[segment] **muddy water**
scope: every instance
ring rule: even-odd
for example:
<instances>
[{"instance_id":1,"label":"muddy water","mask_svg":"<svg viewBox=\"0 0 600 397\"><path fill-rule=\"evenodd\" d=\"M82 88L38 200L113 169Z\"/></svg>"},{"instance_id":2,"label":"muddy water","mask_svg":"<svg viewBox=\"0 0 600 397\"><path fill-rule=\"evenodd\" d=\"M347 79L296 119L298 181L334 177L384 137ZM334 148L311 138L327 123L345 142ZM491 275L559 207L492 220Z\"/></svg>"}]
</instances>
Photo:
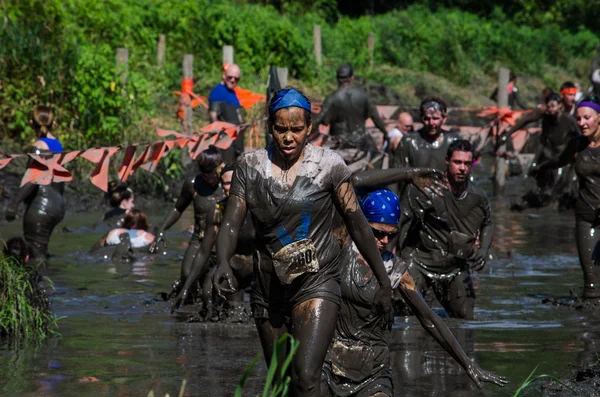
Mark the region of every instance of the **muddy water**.
<instances>
[{"instance_id":1,"label":"muddy water","mask_svg":"<svg viewBox=\"0 0 600 397\"><path fill-rule=\"evenodd\" d=\"M52 296L53 309L60 317L61 338L53 338L44 345L15 351L4 345L0 350L0 396L144 396L153 388L158 397L168 393L175 396L184 378L188 381L188 396L217 396L232 395L238 379L260 348L252 325L193 324L181 323L169 314L169 307L155 298L156 293L169 290L171 283L176 279L188 236L184 226L192 224L191 212L187 214L168 234L170 252L167 256L143 257L133 264L116 266L101 258L88 255L86 251L100 236L98 232L85 231L78 233L56 232L50 245L51 263L46 272L55 282L56 290ZM469 354L485 368L507 376L511 382L508 390L487 386L484 391L478 391L453 361L423 330L414 318L397 318L396 326L389 336L397 396L509 396L537 365L539 372L562 377L570 375L570 366L596 357L600 315L541 304L543 296L568 296L570 290L580 294L582 278L576 255L573 233L574 221L571 213L559 214L553 209L517 214L507 212L508 202L493 202L496 227L494 250L495 257L475 280L477 289L476 320L471 322L448 319L447 322ZM246 395L259 395L266 368L260 360L249 380ZM61 226L77 227L92 224L101 214L69 216ZM0 226L0 236L19 234L18 225ZM162 213L154 213L151 218L154 225L160 220ZM511 186L520 186L523 181L513 181Z\"/></svg>"}]
</instances>

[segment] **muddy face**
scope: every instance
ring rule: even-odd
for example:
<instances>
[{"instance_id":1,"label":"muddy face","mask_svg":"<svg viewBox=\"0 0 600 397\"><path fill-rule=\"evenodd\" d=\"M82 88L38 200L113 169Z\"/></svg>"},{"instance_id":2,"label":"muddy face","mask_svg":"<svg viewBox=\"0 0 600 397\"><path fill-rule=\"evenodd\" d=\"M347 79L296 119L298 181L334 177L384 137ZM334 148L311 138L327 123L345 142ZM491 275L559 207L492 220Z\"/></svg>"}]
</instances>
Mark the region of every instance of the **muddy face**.
<instances>
[{"instance_id":1,"label":"muddy face","mask_svg":"<svg viewBox=\"0 0 600 397\"><path fill-rule=\"evenodd\" d=\"M370 227L371 226L378 248L380 252L384 252L389 243L395 236L398 232L398 226L389 224L373 222L369 222Z\"/></svg>"},{"instance_id":2,"label":"muddy face","mask_svg":"<svg viewBox=\"0 0 600 397\"><path fill-rule=\"evenodd\" d=\"M432 107L425 109L425 114L421 116L421 120L424 126L423 130L427 136L434 136L439 134L442 132L442 128L447 118L446 114L442 114L441 110Z\"/></svg>"},{"instance_id":3,"label":"muddy face","mask_svg":"<svg viewBox=\"0 0 600 397\"><path fill-rule=\"evenodd\" d=\"M455 151L450 159L447 159L446 162L448 169L448 178L451 183L463 183L467 181L470 176L473 162L473 154L470 152Z\"/></svg>"},{"instance_id":4,"label":"muddy face","mask_svg":"<svg viewBox=\"0 0 600 397\"><path fill-rule=\"evenodd\" d=\"M297 160L300 156L306 144L309 135L313 127L306 124L305 110L298 107L291 107L278 110L275 115L273 124L271 128L271 133L277 149L284 159L291 162Z\"/></svg>"},{"instance_id":5,"label":"muddy face","mask_svg":"<svg viewBox=\"0 0 600 397\"><path fill-rule=\"evenodd\" d=\"M229 196L229 192L230 190L233 173L233 171L227 171L221 175L221 185L226 195Z\"/></svg>"},{"instance_id":6,"label":"muddy face","mask_svg":"<svg viewBox=\"0 0 600 397\"><path fill-rule=\"evenodd\" d=\"M546 114L547 114L556 118L562 109L562 105L557 101L551 100L546 105Z\"/></svg>"}]
</instances>

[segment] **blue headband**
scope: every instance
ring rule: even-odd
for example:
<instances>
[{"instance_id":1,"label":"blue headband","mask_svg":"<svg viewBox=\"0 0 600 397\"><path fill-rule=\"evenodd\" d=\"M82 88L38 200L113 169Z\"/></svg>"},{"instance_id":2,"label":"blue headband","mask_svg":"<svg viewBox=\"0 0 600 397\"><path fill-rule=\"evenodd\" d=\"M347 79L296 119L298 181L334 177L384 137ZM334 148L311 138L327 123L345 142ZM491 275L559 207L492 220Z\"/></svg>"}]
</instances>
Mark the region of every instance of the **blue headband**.
<instances>
[{"instance_id":1,"label":"blue headband","mask_svg":"<svg viewBox=\"0 0 600 397\"><path fill-rule=\"evenodd\" d=\"M272 115L279 110L284 108L293 107L298 107L303 109L311 113L311 105L309 100L294 88L280 90L272 101L269 107L269 115Z\"/></svg>"},{"instance_id":2,"label":"blue headband","mask_svg":"<svg viewBox=\"0 0 600 397\"><path fill-rule=\"evenodd\" d=\"M361 201L361 208L368 222L372 222L397 225L400 218L400 202L398 196L386 188L369 193Z\"/></svg>"}]
</instances>

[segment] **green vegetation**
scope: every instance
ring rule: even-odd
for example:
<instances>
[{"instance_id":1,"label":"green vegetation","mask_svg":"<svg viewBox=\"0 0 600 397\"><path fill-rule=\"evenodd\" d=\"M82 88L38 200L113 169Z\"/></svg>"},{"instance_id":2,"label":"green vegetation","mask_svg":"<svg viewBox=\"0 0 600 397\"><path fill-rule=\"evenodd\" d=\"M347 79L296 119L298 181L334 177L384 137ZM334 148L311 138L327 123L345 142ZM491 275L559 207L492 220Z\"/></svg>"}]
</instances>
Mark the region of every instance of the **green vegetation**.
<instances>
[{"instance_id":1,"label":"green vegetation","mask_svg":"<svg viewBox=\"0 0 600 397\"><path fill-rule=\"evenodd\" d=\"M286 333L276 342L268 371L265 386L263 392L262 397L284 397L288 395L289 385L291 380L288 374L288 369L299 346L299 342L294 339L290 334ZM242 397L243 393L244 385L257 361L259 360L260 354L257 355L247 369L238 383L234 396L237 397ZM277 361L281 351L289 348L289 352L280 369Z\"/></svg>"},{"instance_id":2,"label":"green vegetation","mask_svg":"<svg viewBox=\"0 0 600 397\"><path fill-rule=\"evenodd\" d=\"M314 99L320 99L332 88L334 68L345 62L352 63L358 75L374 82L384 83L403 96L408 104L415 104L423 85L429 92L445 84L447 93L454 93L453 105L482 103L493 86L498 65L510 67L519 75L536 81L530 90L525 89L526 97L533 99L544 85L559 85L563 74L582 81L587 80L598 37L584 28L561 32L561 23L541 24L528 17L503 13L499 8L484 9L469 1L446 1L439 4L470 9L478 14L441 7L434 12L420 2L396 2L401 9L378 15L353 18L341 15L341 11L353 14L368 2L356 2L355 10L345 10L341 1L336 9L332 0L260 2L213 0L144 0L133 2L78 0L28 0L15 2L0 1L3 22L0 28L0 139L9 138L21 147L35 139L29 121L33 105L48 102L57 108L57 131L68 149L154 139L152 127L176 128L175 113L178 99L171 92L179 88L183 54L194 53L195 92L206 95L220 79L221 47L226 44L234 44L236 61L243 69L242 87L264 92L269 64L288 67L294 84L305 86ZM116 48L129 48L128 84L122 87L115 69ZM314 24L322 25L324 64L320 70L316 69L312 45L312 28ZM156 66L156 45L160 33L167 34L166 62L163 68ZM367 38L370 31L376 32L374 68L370 68ZM530 13L545 7L528 0ZM203 110L197 112L196 120L205 118ZM522 21L530 21L534 27L523 25Z\"/></svg>"},{"instance_id":3,"label":"green vegetation","mask_svg":"<svg viewBox=\"0 0 600 397\"><path fill-rule=\"evenodd\" d=\"M29 341L40 341L51 335L56 333L57 320L50 309L48 299L44 291L37 286L37 272L26 266L21 266L18 260L12 257L0 256L0 335L7 336L14 342Z\"/></svg>"},{"instance_id":4,"label":"green vegetation","mask_svg":"<svg viewBox=\"0 0 600 397\"><path fill-rule=\"evenodd\" d=\"M516 391L513 395L513 397L518 397L521 393L523 391L527 388L533 383L541 379L549 379L556 382L562 386L573 392L577 396L582 396L577 391L557 378L551 375L545 374L534 376L535 373L538 367L536 367L529 375L527 378Z\"/></svg>"}]
</instances>

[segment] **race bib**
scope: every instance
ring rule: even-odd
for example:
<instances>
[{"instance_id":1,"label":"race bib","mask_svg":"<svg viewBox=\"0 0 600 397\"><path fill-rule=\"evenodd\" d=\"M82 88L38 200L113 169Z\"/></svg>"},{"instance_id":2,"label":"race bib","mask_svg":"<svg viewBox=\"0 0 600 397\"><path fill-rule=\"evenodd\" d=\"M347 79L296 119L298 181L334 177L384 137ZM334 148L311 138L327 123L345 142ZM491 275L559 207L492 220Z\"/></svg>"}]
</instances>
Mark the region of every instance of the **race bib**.
<instances>
[{"instance_id":1,"label":"race bib","mask_svg":"<svg viewBox=\"0 0 600 397\"><path fill-rule=\"evenodd\" d=\"M285 284L289 284L300 275L307 273L316 273L319 269L319 265L315 246L311 239L305 239L293 242L285 246L273 256L273 266L280 281Z\"/></svg>"}]
</instances>

